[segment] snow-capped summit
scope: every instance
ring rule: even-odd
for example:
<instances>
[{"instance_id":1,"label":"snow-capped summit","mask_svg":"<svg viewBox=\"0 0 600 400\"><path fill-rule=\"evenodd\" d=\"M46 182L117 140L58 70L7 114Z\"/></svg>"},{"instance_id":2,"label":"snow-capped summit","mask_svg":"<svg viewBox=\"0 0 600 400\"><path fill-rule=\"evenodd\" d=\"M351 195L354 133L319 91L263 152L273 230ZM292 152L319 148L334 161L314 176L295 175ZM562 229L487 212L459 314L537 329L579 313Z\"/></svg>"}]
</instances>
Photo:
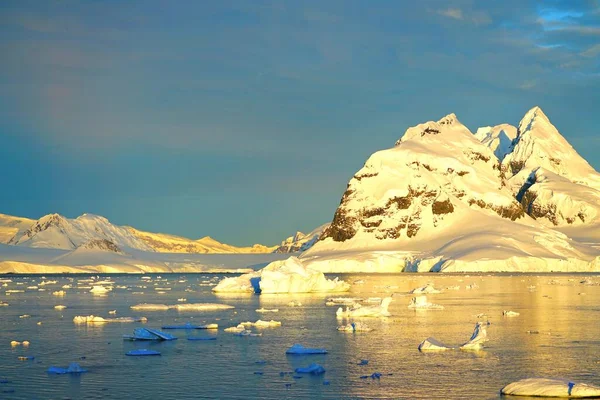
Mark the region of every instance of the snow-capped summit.
<instances>
[{"instance_id":1,"label":"snow-capped summit","mask_svg":"<svg viewBox=\"0 0 600 400\"><path fill-rule=\"evenodd\" d=\"M324 230L328 228L330 224L328 223L316 228L312 231L306 234L299 232L281 242L280 246L275 249L273 253L289 253L302 252L307 250L315 244L318 240L322 234Z\"/></svg>"},{"instance_id":2,"label":"snow-capped summit","mask_svg":"<svg viewBox=\"0 0 600 400\"><path fill-rule=\"evenodd\" d=\"M517 128L507 124L482 128L474 135L453 114L409 128L393 148L374 153L350 181L330 226L315 245L301 256L313 267L328 272L349 272L357 270L392 271L409 270L430 271L474 271L497 270L511 271L590 270L600 265L599 251L585 243L575 241L548 226L592 223L600 218L600 177L560 134L539 107L534 107L525 116Z\"/></svg>"},{"instance_id":3,"label":"snow-capped summit","mask_svg":"<svg viewBox=\"0 0 600 400\"><path fill-rule=\"evenodd\" d=\"M120 247L125 247L147 251L152 251L151 247L133 235L125 228L114 225L103 217L91 214L84 214L75 219L68 219L58 214L49 214L39 219L27 230L14 236L9 242L9 244L41 248L74 249L87 242L94 240L107 240L114 243Z\"/></svg>"}]
</instances>

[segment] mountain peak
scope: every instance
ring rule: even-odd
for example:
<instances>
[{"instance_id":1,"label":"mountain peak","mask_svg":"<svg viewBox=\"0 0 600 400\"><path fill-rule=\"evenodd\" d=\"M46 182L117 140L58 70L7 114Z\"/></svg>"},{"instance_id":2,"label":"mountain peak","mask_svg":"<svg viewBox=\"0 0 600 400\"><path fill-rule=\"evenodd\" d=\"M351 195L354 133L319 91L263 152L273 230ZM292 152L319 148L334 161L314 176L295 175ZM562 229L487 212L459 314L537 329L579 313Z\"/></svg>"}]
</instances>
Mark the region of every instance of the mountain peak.
<instances>
[{"instance_id":1,"label":"mountain peak","mask_svg":"<svg viewBox=\"0 0 600 400\"><path fill-rule=\"evenodd\" d=\"M528 111L522 119L519 124L519 136L523 133L531 130L534 124L538 121L543 121L547 123L550 123L549 119L539 106L535 106Z\"/></svg>"},{"instance_id":2,"label":"mountain peak","mask_svg":"<svg viewBox=\"0 0 600 400\"><path fill-rule=\"evenodd\" d=\"M443 125L452 125L456 123L460 123L460 122L455 114L456 113L451 113L449 114L437 121L438 124Z\"/></svg>"}]
</instances>

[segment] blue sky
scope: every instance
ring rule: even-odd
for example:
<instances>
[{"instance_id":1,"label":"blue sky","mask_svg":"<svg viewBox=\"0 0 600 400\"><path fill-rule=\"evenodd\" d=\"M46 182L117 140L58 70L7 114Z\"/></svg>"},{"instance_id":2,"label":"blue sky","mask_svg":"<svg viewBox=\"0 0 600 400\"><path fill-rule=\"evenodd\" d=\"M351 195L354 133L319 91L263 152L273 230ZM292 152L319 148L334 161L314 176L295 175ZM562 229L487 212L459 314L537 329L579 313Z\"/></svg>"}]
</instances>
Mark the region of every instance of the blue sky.
<instances>
[{"instance_id":1,"label":"blue sky","mask_svg":"<svg viewBox=\"0 0 600 400\"><path fill-rule=\"evenodd\" d=\"M298 230L307 231L331 219L350 177L374 151L392 146L407 127L454 112L473 132L479 126L508 122L516 124L528 109L538 104L567 139L596 169L600 168L600 129L597 124L600 101L600 1L434 1L412 2L384 1L125 1L4 1L0 3L0 167L2 174L1 213L37 218L52 211L71 217L87 212L104 215L114 223L196 238L208 235L232 244L275 243Z\"/></svg>"}]
</instances>

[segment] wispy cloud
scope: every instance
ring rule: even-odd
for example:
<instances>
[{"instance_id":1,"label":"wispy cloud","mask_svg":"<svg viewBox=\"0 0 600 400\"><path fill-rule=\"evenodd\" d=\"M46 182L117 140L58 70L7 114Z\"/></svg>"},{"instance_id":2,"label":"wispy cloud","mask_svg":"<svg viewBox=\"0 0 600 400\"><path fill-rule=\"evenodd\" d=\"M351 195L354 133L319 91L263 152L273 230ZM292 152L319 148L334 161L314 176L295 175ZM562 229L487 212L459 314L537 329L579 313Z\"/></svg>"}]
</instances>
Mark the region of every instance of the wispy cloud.
<instances>
[{"instance_id":1,"label":"wispy cloud","mask_svg":"<svg viewBox=\"0 0 600 400\"><path fill-rule=\"evenodd\" d=\"M466 22L471 23L477 26L481 26L491 24L492 20L488 13L481 11L469 11L471 10L464 11L459 8L449 8L436 11L437 14L453 19Z\"/></svg>"},{"instance_id":2,"label":"wispy cloud","mask_svg":"<svg viewBox=\"0 0 600 400\"><path fill-rule=\"evenodd\" d=\"M451 18L459 20L463 20L463 14L461 9L455 8L449 8L447 9L438 11L438 14Z\"/></svg>"},{"instance_id":3,"label":"wispy cloud","mask_svg":"<svg viewBox=\"0 0 600 400\"><path fill-rule=\"evenodd\" d=\"M590 47L581 53L582 56L587 57L598 57L596 56L600 55L600 44L597 44Z\"/></svg>"}]
</instances>

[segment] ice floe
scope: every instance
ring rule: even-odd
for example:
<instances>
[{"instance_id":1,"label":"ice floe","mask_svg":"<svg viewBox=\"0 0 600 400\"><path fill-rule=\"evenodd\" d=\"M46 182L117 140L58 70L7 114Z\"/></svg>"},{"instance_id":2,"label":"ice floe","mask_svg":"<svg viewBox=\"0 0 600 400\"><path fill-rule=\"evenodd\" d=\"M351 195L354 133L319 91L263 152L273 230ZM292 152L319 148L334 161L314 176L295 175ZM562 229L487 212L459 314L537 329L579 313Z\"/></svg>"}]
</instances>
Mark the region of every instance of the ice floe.
<instances>
[{"instance_id":1,"label":"ice floe","mask_svg":"<svg viewBox=\"0 0 600 400\"><path fill-rule=\"evenodd\" d=\"M91 315L87 316L75 316L72 321L76 324L84 324L107 323L122 323L143 322L147 322L147 317L127 317L109 318L105 318L98 316Z\"/></svg>"},{"instance_id":2,"label":"ice floe","mask_svg":"<svg viewBox=\"0 0 600 400\"><path fill-rule=\"evenodd\" d=\"M324 367L318 364L314 363L313 363L306 367L296 368L295 371L297 373L305 373L315 375L320 375L325 373L326 371Z\"/></svg>"},{"instance_id":3,"label":"ice floe","mask_svg":"<svg viewBox=\"0 0 600 400\"><path fill-rule=\"evenodd\" d=\"M427 297L425 296L417 296L412 298L408 306L408 308L416 309L421 310L443 310L444 308L442 305L434 304L427 301Z\"/></svg>"},{"instance_id":4,"label":"ice floe","mask_svg":"<svg viewBox=\"0 0 600 400\"><path fill-rule=\"evenodd\" d=\"M87 370L82 368L78 363L74 362L71 362L67 368L57 367L51 366L47 371L47 373L52 374L76 374L88 372Z\"/></svg>"},{"instance_id":5,"label":"ice floe","mask_svg":"<svg viewBox=\"0 0 600 400\"><path fill-rule=\"evenodd\" d=\"M225 310L234 308L234 306L222 304L214 303L196 303L176 304L172 305L160 304L144 303L130 306L131 309L140 311L165 311L170 309L174 309L180 311L212 311Z\"/></svg>"},{"instance_id":6,"label":"ice floe","mask_svg":"<svg viewBox=\"0 0 600 400\"><path fill-rule=\"evenodd\" d=\"M90 293L97 294L105 294L111 291L112 291L112 287L110 287L99 285L94 285L90 291Z\"/></svg>"},{"instance_id":7,"label":"ice floe","mask_svg":"<svg viewBox=\"0 0 600 400\"><path fill-rule=\"evenodd\" d=\"M276 313L274 312L279 312L279 309L270 309L261 308L254 310L259 313L267 313L271 312Z\"/></svg>"},{"instance_id":8,"label":"ice floe","mask_svg":"<svg viewBox=\"0 0 600 400\"><path fill-rule=\"evenodd\" d=\"M434 294L441 293L441 291L437 289L430 283L427 284L427 285L413 289L408 293L415 294Z\"/></svg>"},{"instance_id":9,"label":"ice floe","mask_svg":"<svg viewBox=\"0 0 600 400\"><path fill-rule=\"evenodd\" d=\"M299 293L322 292L344 292L349 290L350 284L337 279L327 279L322 272L306 267L297 257L291 257L285 260L275 261L258 271L246 274L236 277L225 278L218 283L212 290L216 292L244 292L267 293Z\"/></svg>"},{"instance_id":10,"label":"ice floe","mask_svg":"<svg viewBox=\"0 0 600 400\"><path fill-rule=\"evenodd\" d=\"M583 383L577 383L567 380L543 378L527 378L509 384L502 389L500 393L507 395L541 397L586 398L593 398L600 397L600 387Z\"/></svg>"},{"instance_id":11,"label":"ice floe","mask_svg":"<svg viewBox=\"0 0 600 400\"><path fill-rule=\"evenodd\" d=\"M346 325L338 326L337 329L338 331L353 332L368 332L374 330L362 322L353 322L351 323Z\"/></svg>"},{"instance_id":12,"label":"ice floe","mask_svg":"<svg viewBox=\"0 0 600 400\"><path fill-rule=\"evenodd\" d=\"M475 326L474 331L469 341L458 347L463 350L479 350L483 347L483 343L488 342L487 331L488 322L478 322ZM454 349L456 348L447 345L432 337L429 337L418 346L419 351L445 351Z\"/></svg>"},{"instance_id":13,"label":"ice floe","mask_svg":"<svg viewBox=\"0 0 600 400\"><path fill-rule=\"evenodd\" d=\"M243 322L240 324L246 327L251 326L249 327L263 328L280 327L282 322L273 320L269 321L264 321L259 319L255 322Z\"/></svg>"},{"instance_id":14,"label":"ice floe","mask_svg":"<svg viewBox=\"0 0 600 400\"><path fill-rule=\"evenodd\" d=\"M520 313L508 310L504 310L503 312L503 316L508 317L515 317L520 315Z\"/></svg>"},{"instance_id":15,"label":"ice floe","mask_svg":"<svg viewBox=\"0 0 600 400\"><path fill-rule=\"evenodd\" d=\"M347 307L345 311L341 306L337 311L335 315L339 318L364 317L387 317L391 315L391 314L388 310L389 305L392 301L392 297L386 297L381 301L380 305L374 306L363 306L357 303L356 303L351 307Z\"/></svg>"},{"instance_id":16,"label":"ice floe","mask_svg":"<svg viewBox=\"0 0 600 400\"><path fill-rule=\"evenodd\" d=\"M62 310L67 308L67 306L63 305L58 305L54 306L54 309L58 310Z\"/></svg>"},{"instance_id":17,"label":"ice floe","mask_svg":"<svg viewBox=\"0 0 600 400\"><path fill-rule=\"evenodd\" d=\"M286 352L286 354L299 355L320 354L327 354L327 350L320 348L307 348L300 344L295 344L289 348Z\"/></svg>"},{"instance_id":18,"label":"ice floe","mask_svg":"<svg viewBox=\"0 0 600 400\"><path fill-rule=\"evenodd\" d=\"M188 322L182 325L172 325L162 326L161 330L162 329L218 329L218 324L215 323L202 325L194 325Z\"/></svg>"},{"instance_id":19,"label":"ice floe","mask_svg":"<svg viewBox=\"0 0 600 400\"><path fill-rule=\"evenodd\" d=\"M176 340L176 337L167 333L161 332L161 331L149 328L135 328L133 335L123 335L123 338L127 340L135 340L133 341L142 340L146 340L167 341Z\"/></svg>"}]
</instances>

